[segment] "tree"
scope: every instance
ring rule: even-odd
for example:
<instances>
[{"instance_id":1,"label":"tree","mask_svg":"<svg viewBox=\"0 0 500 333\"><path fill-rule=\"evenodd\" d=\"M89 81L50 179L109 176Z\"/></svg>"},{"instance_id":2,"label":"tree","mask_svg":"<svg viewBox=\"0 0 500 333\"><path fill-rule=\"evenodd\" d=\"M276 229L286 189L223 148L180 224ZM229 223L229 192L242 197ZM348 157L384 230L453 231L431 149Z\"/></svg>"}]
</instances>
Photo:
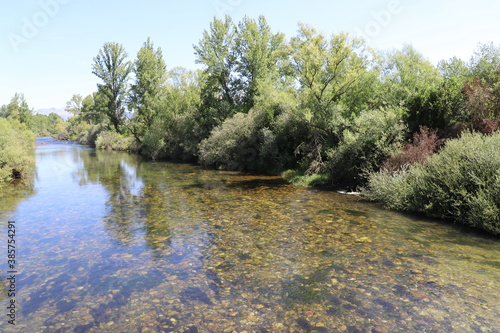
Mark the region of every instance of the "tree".
<instances>
[{"instance_id":1,"label":"tree","mask_svg":"<svg viewBox=\"0 0 500 333\"><path fill-rule=\"evenodd\" d=\"M108 105L108 99L102 91L100 92L96 92L83 98L81 95L76 94L72 96L71 100L67 102L65 110L72 114L74 118L74 121L78 122L82 121L92 125L103 121L103 116Z\"/></svg>"},{"instance_id":2,"label":"tree","mask_svg":"<svg viewBox=\"0 0 500 333\"><path fill-rule=\"evenodd\" d=\"M56 128L58 123L64 120L57 114L52 112L48 115L41 114L37 114L32 117L32 125L30 129L38 136L52 136L57 134Z\"/></svg>"},{"instance_id":3,"label":"tree","mask_svg":"<svg viewBox=\"0 0 500 333\"><path fill-rule=\"evenodd\" d=\"M211 129L221 123L227 118L236 112L237 89L234 84L237 62L233 51L235 43L236 33L234 24L229 16L226 16L224 20L215 18L210 25L210 29L204 31L203 36L198 45L194 46L195 54L197 56L196 63L204 66L202 78L202 105L200 110L199 119L208 134Z\"/></svg>"},{"instance_id":4,"label":"tree","mask_svg":"<svg viewBox=\"0 0 500 333\"><path fill-rule=\"evenodd\" d=\"M362 40L349 38L346 33L337 34L328 39L313 28L306 25L301 25L297 37L292 38L290 45L291 49L291 59L295 77L299 83L304 105L309 111L311 120L318 125L324 125L333 117L334 107L344 94L350 90L354 84L366 70L368 60Z\"/></svg>"},{"instance_id":5,"label":"tree","mask_svg":"<svg viewBox=\"0 0 500 333\"><path fill-rule=\"evenodd\" d=\"M29 108L26 100L24 94L20 93L16 93L12 98L9 104L0 107L0 117L15 119L16 120L27 125L30 129L32 125L33 110Z\"/></svg>"},{"instance_id":6,"label":"tree","mask_svg":"<svg viewBox=\"0 0 500 333\"><path fill-rule=\"evenodd\" d=\"M259 95L261 87L259 86L266 80L270 80L275 81L277 75L277 67L283 60L285 55L284 40L284 35L280 33L273 34L264 16L260 16L258 21L246 17L238 24L237 35L235 40L236 70L237 73L236 86L238 90L239 102L242 106L242 111L246 112L255 105L255 99Z\"/></svg>"},{"instance_id":7,"label":"tree","mask_svg":"<svg viewBox=\"0 0 500 333\"><path fill-rule=\"evenodd\" d=\"M154 118L151 126L147 130L141 143L141 153L151 159L166 158L187 161L193 161L197 151L197 147L204 134L206 129L200 128L201 125L196 120L195 114L200 110L200 85L199 81L200 71L195 72L189 71L183 68L176 67L168 72L167 79L163 93L164 97L161 101L161 112Z\"/></svg>"},{"instance_id":8,"label":"tree","mask_svg":"<svg viewBox=\"0 0 500 333\"><path fill-rule=\"evenodd\" d=\"M488 44L480 44L474 54L470 61L469 66L474 78L465 83L464 88L464 94L466 98L468 110L471 116L473 127L481 132L488 133L500 127L500 47L490 43Z\"/></svg>"},{"instance_id":9,"label":"tree","mask_svg":"<svg viewBox=\"0 0 500 333\"><path fill-rule=\"evenodd\" d=\"M298 36L291 39L290 45L291 49L291 63L296 80L299 84L299 92L301 96L302 105L308 125L320 130L326 134L332 139L335 135L332 127L333 123L340 115L338 103L344 94L349 91L366 70L367 60L362 40L350 39L346 33L337 34L327 38L308 25L300 25Z\"/></svg>"},{"instance_id":10,"label":"tree","mask_svg":"<svg viewBox=\"0 0 500 333\"><path fill-rule=\"evenodd\" d=\"M439 85L420 94L415 96L407 102L407 109L405 117L410 133L417 133L422 125L432 129L448 129L457 124L468 120L467 115L465 101L464 97L462 93L463 83L454 77L443 81Z\"/></svg>"},{"instance_id":11,"label":"tree","mask_svg":"<svg viewBox=\"0 0 500 333\"><path fill-rule=\"evenodd\" d=\"M7 181L13 178L20 178L30 174L35 164L33 150L35 143L35 134L27 129L25 125L20 124L18 120L12 119L6 119L0 118L0 187L2 187L4 181ZM2 204L4 204L4 197L2 197Z\"/></svg>"},{"instance_id":12,"label":"tree","mask_svg":"<svg viewBox=\"0 0 500 333\"><path fill-rule=\"evenodd\" d=\"M52 134L57 134L56 129L57 124L62 121L64 121L62 117L59 114L52 112L46 117L48 117L49 131Z\"/></svg>"},{"instance_id":13,"label":"tree","mask_svg":"<svg viewBox=\"0 0 500 333\"><path fill-rule=\"evenodd\" d=\"M74 116L77 117L81 114L82 110L82 106L83 98L82 96L78 94L74 94L70 100L66 104L65 110L70 113Z\"/></svg>"},{"instance_id":14,"label":"tree","mask_svg":"<svg viewBox=\"0 0 500 333\"><path fill-rule=\"evenodd\" d=\"M199 108L201 91L200 90L200 79L201 73L198 71L191 71L181 67L176 67L168 72L168 79L165 87L166 95L166 100L168 105L169 113L173 116L181 116L189 114L192 115L195 110Z\"/></svg>"},{"instance_id":15,"label":"tree","mask_svg":"<svg viewBox=\"0 0 500 333\"><path fill-rule=\"evenodd\" d=\"M92 67L93 73L104 82L98 85L98 92L107 97L107 107L103 110L110 120L116 131L120 132L124 120L125 110L125 99L127 95L128 83L129 75L132 69L131 63L125 59L129 56L128 55L121 44L115 43L105 43L98 55L94 58L94 62Z\"/></svg>"},{"instance_id":16,"label":"tree","mask_svg":"<svg viewBox=\"0 0 500 333\"><path fill-rule=\"evenodd\" d=\"M472 57L469 62L469 67L472 74L475 78L478 78L486 82L487 84L492 85L498 82L498 73L500 69L500 46L496 46L493 42L488 44L479 44Z\"/></svg>"},{"instance_id":17,"label":"tree","mask_svg":"<svg viewBox=\"0 0 500 333\"><path fill-rule=\"evenodd\" d=\"M354 84L359 80L366 71L368 60L368 51L360 39L352 39L345 33L333 35L329 39L308 25L300 25L298 36L291 39L290 46L292 72L296 78L301 102L301 108L307 126L311 128L310 142L303 142L300 151L304 153L309 161L308 173L317 173L323 168L325 151L339 142L343 126L343 113L341 101L342 97L353 88Z\"/></svg>"},{"instance_id":18,"label":"tree","mask_svg":"<svg viewBox=\"0 0 500 333\"><path fill-rule=\"evenodd\" d=\"M82 120L86 122L91 125L101 123L103 120L103 114L102 110L106 107L107 101L106 103L107 98L101 94L94 92L94 93L85 97L82 101L81 116Z\"/></svg>"},{"instance_id":19,"label":"tree","mask_svg":"<svg viewBox=\"0 0 500 333\"><path fill-rule=\"evenodd\" d=\"M454 57L447 60L441 60L438 64L438 68L441 74L444 79L456 79L464 81L471 77L471 73L466 63L462 60L456 57Z\"/></svg>"},{"instance_id":20,"label":"tree","mask_svg":"<svg viewBox=\"0 0 500 333\"><path fill-rule=\"evenodd\" d=\"M164 97L164 89L166 78L166 67L163 58L161 48L155 49L149 37L138 53L133 69L136 78L134 83L131 88L129 104L130 109L135 112L134 119L135 121L131 129L137 140L140 141L146 130L152 126L153 121L160 111L162 98Z\"/></svg>"},{"instance_id":21,"label":"tree","mask_svg":"<svg viewBox=\"0 0 500 333\"><path fill-rule=\"evenodd\" d=\"M385 88L383 94L386 98L386 103L390 105L405 105L415 97L425 95L427 91L435 89L441 82L442 78L437 68L433 66L430 62L411 45L405 45L403 49L390 53L386 57L382 78Z\"/></svg>"}]
</instances>

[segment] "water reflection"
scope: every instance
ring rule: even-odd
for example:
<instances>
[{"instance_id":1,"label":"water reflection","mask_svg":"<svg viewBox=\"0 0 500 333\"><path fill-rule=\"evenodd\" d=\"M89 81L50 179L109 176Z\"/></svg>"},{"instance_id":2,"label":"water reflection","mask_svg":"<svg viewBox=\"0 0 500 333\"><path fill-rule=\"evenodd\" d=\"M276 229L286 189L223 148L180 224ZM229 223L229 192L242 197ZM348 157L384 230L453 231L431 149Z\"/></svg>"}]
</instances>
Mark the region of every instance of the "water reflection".
<instances>
[{"instance_id":1,"label":"water reflection","mask_svg":"<svg viewBox=\"0 0 500 333\"><path fill-rule=\"evenodd\" d=\"M201 170L195 166L146 162L131 154L95 150L84 147L52 144L39 147L37 154L36 193L19 204L12 214L21 227L23 257L19 301L22 306L18 331L65 332L354 332L418 331L495 332L499 322L495 309L499 309L500 247L497 239L466 233L435 221L424 221L380 210L374 205L357 202L355 198L297 188L284 184L280 178Z\"/></svg>"}]
</instances>

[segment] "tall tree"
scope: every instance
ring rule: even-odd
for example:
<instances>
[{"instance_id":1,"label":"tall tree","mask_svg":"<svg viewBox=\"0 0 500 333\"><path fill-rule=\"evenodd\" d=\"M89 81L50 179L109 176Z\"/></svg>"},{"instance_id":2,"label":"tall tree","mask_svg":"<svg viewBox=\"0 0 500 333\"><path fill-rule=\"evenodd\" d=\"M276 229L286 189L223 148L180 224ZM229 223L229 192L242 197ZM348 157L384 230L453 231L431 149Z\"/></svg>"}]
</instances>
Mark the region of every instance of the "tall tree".
<instances>
[{"instance_id":1,"label":"tall tree","mask_svg":"<svg viewBox=\"0 0 500 333\"><path fill-rule=\"evenodd\" d=\"M442 81L442 77L438 69L411 45L405 45L402 50L395 51L390 53L386 56L382 79L386 88L383 94L386 98L386 102L391 105L405 105L414 99L426 94L428 91L436 89Z\"/></svg>"},{"instance_id":2,"label":"tall tree","mask_svg":"<svg viewBox=\"0 0 500 333\"><path fill-rule=\"evenodd\" d=\"M438 68L441 74L444 79L451 79L464 81L470 78L472 74L471 73L465 61L462 60L456 57L453 57L448 60L441 60L438 64Z\"/></svg>"},{"instance_id":3,"label":"tall tree","mask_svg":"<svg viewBox=\"0 0 500 333\"><path fill-rule=\"evenodd\" d=\"M70 100L66 104L65 110L70 113L75 117L79 116L82 111L82 106L83 98L82 96L78 94L74 94Z\"/></svg>"},{"instance_id":4,"label":"tall tree","mask_svg":"<svg viewBox=\"0 0 500 333\"><path fill-rule=\"evenodd\" d=\"M33 110L29 108L28 104L25 97L23 93L15 93L11 100L9 104L0 107L0 117L9 118L15 119L22 123L24 123L29 127L31 127L32 123L33 114Z\"/></svg>"},{"instance_id":5,"label":"tall tree","mask_svg":"<svg viewBox=\"0 0 500 333\"><path fill-rule=\"evenodd\" d=\"M368 62L368 55L363 42L355 38L351 38L345 33L336 34L328 38L318 32L313 28L307 25L300 25L298 35L290 40L291 64L291 70L295 77L298 86L302 117L311 131L308 142L303 142L297 152L304 153L309 164L308 173L317 173L323 168L326 151L340 141L340 134L343 130L343 113L341 100L345 94L351 90L356 82L365 73Z\"/></svg>"},{"instance_id":6,"label":"tall tree","mask_svg":"<svg viewBox=\"0 0 500 333\"><path fill-rule=\"evenodd\" d=\"M236 33L234 24L229 16L226 16L224 20L214 18L209 30L205 30L199 44L194 46L195 54L197 56L196 63L203 65L202 86L202 100L203 104L200 111L200 121L207 130L207 134L214 126L218 125L228 117L236 112L236 107L237 91L234 85L234 74L236 71L236 58L234 52L234 48Z\"/></svg>"},{"instance_id":7,"label":"tall tree","mask_svg":"<svg viewBox=\"0 0 500 333\"><path fill-rule=\"evenodd\" d=\"M199 108L200 100L200 85L199 78L201 75L200 71L191 71L181 67L176 67L168 72L168 79L166 87L167 100L168 108L173 116L183 116L188 114L192 115L197 108Z\"/></svg>"},{"instance_id":8,"label":"tall tree","mask_svg":"<svg viewBox=\"0 0 500 333\"><path fill-rule=\"evenodd\" d=\"M93 93L93 94L87 96L82 100L81 115L82 119L88 123L89 124L97 124L102 118L102 113L98 110L96 106L95 95L97 95L97 93Z\"/></svg>"},{"instance_id":9,"label":"tall tree","mask_svg":"<svg viewBox=\"0 0 500 333\"><path fill-rule=\"evenodd\" d=\"M489 43L487 44L479 44L472 57L469 62L469 66L470 70L475 78L479 78L485 82L489 85L495 85L498 81L498 73L500 70L500 46L498 46L493 43Z\"/></svg>"},{"instance_id":10,"label":"tall tree","mask_svg":"<svg viewBox=\"0 0 500 333\"><path fill-rule=\"evenodd\" d=\"M129 106L135 113L134 117L135 121L131 129L135 136L140 141L146 130L152 126L154 118L160 113L162 99L165 90L166 74L166 66L164 62L162 52L159 47L156 51L152 42L149 37L139 51L133 67L133 71L135 75L135 82L132 86L130 95Z\"/></svg>"},{"instance_id":11,"label":"tall tree","mask_svg":"<svg viewBox=\"0 0 500 333\"><path fill-rule=\"evenodd\" d=\"M291 51L291 62L295 76L299 86L303 106L310 125L321 129L329 134L333 134L330 125L334 119L338 117L338 102L352 87L366 70L368 60L363 41L356 39L352 39L345 33L341 33L328 38L319 33L312 27L305 25L301 25L297 37L292 38L290 43Z\"/></svg>"},{"instance_id":12,"label":"tall tree","mask_svg":"<svg viewBox=\"0 0 500 333\"><path fill-rule=\"evenodd\" d=\"M488 133L493 129L499 127L500 121L500 47L492 43L479 45L469 63L469 67L474 79L469 80L464 86L464 92L467 102L467 107L472 119L473 126L480 131ZM486 125L492 121L496 124Z\"/></svg>"},{"instance_id":13,"label":"tall tree","mask_svg":"<svg viewBox=\"0 0 500 333\"><path fill-rule=\"evenodd\" d=\"M99 53L94 59L92 68L92 72L104 82L98 85L98 92L104 94L108 100L107 106L104 110L111 122L117 132L121 132L121 126L124 120L125 114L125 100L128 90L128 83L129 75L132 69L131 63L126 60L128 56L122 45L115 43L105 43Z\"/></svg>"},{"instance_id":14,"label":"tall tree","mask_svg":"<svg viewBox=\"0 0 500 333\"><path fill-rule=\"evenodd\" d=\"M280 33L273 34L264 16L260 16L258 21L246 17L239 23L237 31L237 36L235 40L236 70L238 74L236 82L239 91L238 95L240 98L239 102L242 106L243 111L247 111L254 106L256 98L262 88L258 87L266 80L274 81L278 74L277 69L278 65L283 62L286 52L284 45L284 35Z\"/></svg>"}]
</instances>

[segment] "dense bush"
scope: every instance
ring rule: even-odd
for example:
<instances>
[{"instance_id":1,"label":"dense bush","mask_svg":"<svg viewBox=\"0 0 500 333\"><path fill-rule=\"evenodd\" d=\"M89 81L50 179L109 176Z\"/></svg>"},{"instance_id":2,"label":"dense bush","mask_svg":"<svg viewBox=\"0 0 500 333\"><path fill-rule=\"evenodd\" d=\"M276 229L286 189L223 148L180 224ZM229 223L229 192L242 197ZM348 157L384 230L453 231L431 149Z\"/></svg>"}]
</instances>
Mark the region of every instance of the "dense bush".
<instances>
[{"instance_id":1,"label":"dense bush","mask_svg":"<svg viewBox=\"0 0 500 333\"><path fill-rule=\"evenodd\" d=\"M458 123L465 122L469 119L470 114L466 106L466 101L462 93L463 83L457 79L447 79L437 86L411 98L406 105L407 111L405 116L405 120L408 124L410 133L417 132L422 125L432 129L446 129Z\"/></svg>"},{"instance_id":2,"label":"dense bush","mask_svg":"<svg viewBox=\"0 0 500 333\"><path fill-rule=\"evenodd\" d=\"M151 160L155 160L160 159L167 158L168 154L166 144L165 132L161 126L155 124L147 131L142 139L141 146L141 155L142 155Z\"/></svg>"},{"instance_id":3,"label":"dense bush","mask_svg":"<svg viewBox=\"0 0 500 333\"><path fill-rule=\"evenodd\" d=\"M256 98L256 105L247 113L238 113L213 130L208 138L202 141L199 146L198 156L201 164L228 170L235 170L260 171L270 173L278 173L288 168L296 167L298 157L295 151L302 141L306 139L309 133L308 127L304 125L304 120L296 111L297 102L291 94L283 91L279 92L270 87Z\"/></svg>"},{"instance_id":4,"label":"dense bush","mask_svg":"<svg viewBox=\"0 0 500 333\"><path fill-rule=\"evenodd\" d=\"M309 160L304 152L301 151L301 145L311 137L311 128L307 126L304 126L304 120L301 114L297 113L292 109L288 109L278 115L273 122L273 132L275 136L275 140L274 144L276 145L275 152L276 156L269 164L274 166L277 172L279 171L291 168L297 168L305 169L309 164Z\"/></svg>"},{"instance_id":5,"label":"dense bush","mask_svg":"<svg viewBox=\"0 0 500 333\"><path fill-rule=\"evenodd\" d=\"M102 131L97 137L95 144L97 149L115 150L126 151L131 150L134 140L132 137L128 137L113 131Z\"/></svg>"},{"instance_id":6,"label":"dense bush","mask_svg":"<svg viewBox=\"0 0 500 333\"><path fill-rule=\"evenodd\" d=\"M444 147L424 164L416 164L407 169L392 174L384 171L370 174L368 186L363 190L364 196L370 199L380 201L389 208L406 211L423 212L429 216L449 219L484 229L495 234L500 234L500 148L500 132L492 135L487 135L476 133L466 133L461 138L448 141Z\"/></svg>"},{"instance_id":7,"label":"dense bush","mask_svg":"<svg viewBox=\"0 0 500 333\"><path fill-rule=\"evenodd\" d=\"M188 162L194 161L197 153L197 149L200 139L200 133L196 131L196 122L191 114L178 115L165 119L157 119L146 132L141 142L140 153L145 157L152 160L165 159Z\"/></svg>"},{"instance_id":8,"label":"dense bush","mask_svg":"<svg viewBox=\"0 0 500 333\"><path fill-rule=\"evenodd\" d=\"M60 140L70 140L70 130L69 132L70 125L69 127L70 123L68 122L60 122L56 124L55 129L56 135L55 133L55 138L59 139Z\"/></svg>"},{"instance_id":9,"label":"dense bush","mask_svg":"<svg viewBox=\"0 0 500 333\"><path fill-rule=\"evenodd\" d=\"M350 129L345 130L342 136L342 140L339 145L328 152L328 158L325 168L331 179L334 184L363 184L365 177L364 175L378 169L382 162L399 150L403 142L405 131L405 125L401 122L402 112L399 108L389 108L385 109L373 110L362 112L359 117L354 120Z\"/></svg>"},{"instance_id":10,"label":"dense bush","mask_svg":"<svg viewBox=\"0 0 500 333\"><path fill-rule=\"evenodd\" d=\"M431 131L425 126L420 128L419 132L414 134L412 142L406 143L402 149L383 163L383 168L388 171L396 171L401 169L406 166L416 163L423 163L426 159L434 154L443 143L444 140L438 138L437 131Z\"/></svg>"},{"instance_id":11,"label":"dense bush","mask_svg":"<svg viewBox=\"0 0 500 333\"><path fill-rule=\"evenodd\" d=\"M199 160L202 165L215 167L228 170L256 170L259 145L260 126L257 112L251 111L249 114L239 113L228 119L221 125L215 128L209 137L201 142L199 148Z\"/></svg>"},{"instance_id":12,"label":"dense bush","mask_svg":"<svg viewBox=\"0 0 500 333\"><path fill-rule=\"evenodd\" d=\"M34 165L33 149L35 142L35 135L22 124L17 121L0 118L0 187L2 182L7 181L15 177L17 178L25 176L30 173Z\"/></svg>"},{"instance_id":13,"label":"dense bush","mask_svg":"<svg viewBox=\"0 0 500 333\"><path fill-rule=\"evenodd\" d=\"M93 125L85 123L77 123L76 126L70 128L71 132L70 139L84 145L96 146L97 139L102 132L106 131L106 126L100 125Z\"/></svg>"}]
</instances>

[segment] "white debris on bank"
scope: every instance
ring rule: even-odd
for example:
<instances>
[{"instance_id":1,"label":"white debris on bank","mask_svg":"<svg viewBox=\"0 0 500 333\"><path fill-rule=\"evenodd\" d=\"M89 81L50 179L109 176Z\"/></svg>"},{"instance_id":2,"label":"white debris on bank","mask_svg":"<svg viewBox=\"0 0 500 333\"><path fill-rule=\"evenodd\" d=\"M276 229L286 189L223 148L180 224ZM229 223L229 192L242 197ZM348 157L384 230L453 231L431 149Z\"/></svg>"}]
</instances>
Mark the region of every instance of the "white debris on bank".
<instances>
[{"instance_id":1,"label":"white debris on bank","mask_svg":"<svg viewBox=\"0 0 500 333\"><path fill-rule=\"evenodd\" d=\"M351 195L360 196L361 194L360 192L348 191L343 190L339 190L338 192L337 190L337 193L347 195Z\"/></svg>"}]
</instances>

